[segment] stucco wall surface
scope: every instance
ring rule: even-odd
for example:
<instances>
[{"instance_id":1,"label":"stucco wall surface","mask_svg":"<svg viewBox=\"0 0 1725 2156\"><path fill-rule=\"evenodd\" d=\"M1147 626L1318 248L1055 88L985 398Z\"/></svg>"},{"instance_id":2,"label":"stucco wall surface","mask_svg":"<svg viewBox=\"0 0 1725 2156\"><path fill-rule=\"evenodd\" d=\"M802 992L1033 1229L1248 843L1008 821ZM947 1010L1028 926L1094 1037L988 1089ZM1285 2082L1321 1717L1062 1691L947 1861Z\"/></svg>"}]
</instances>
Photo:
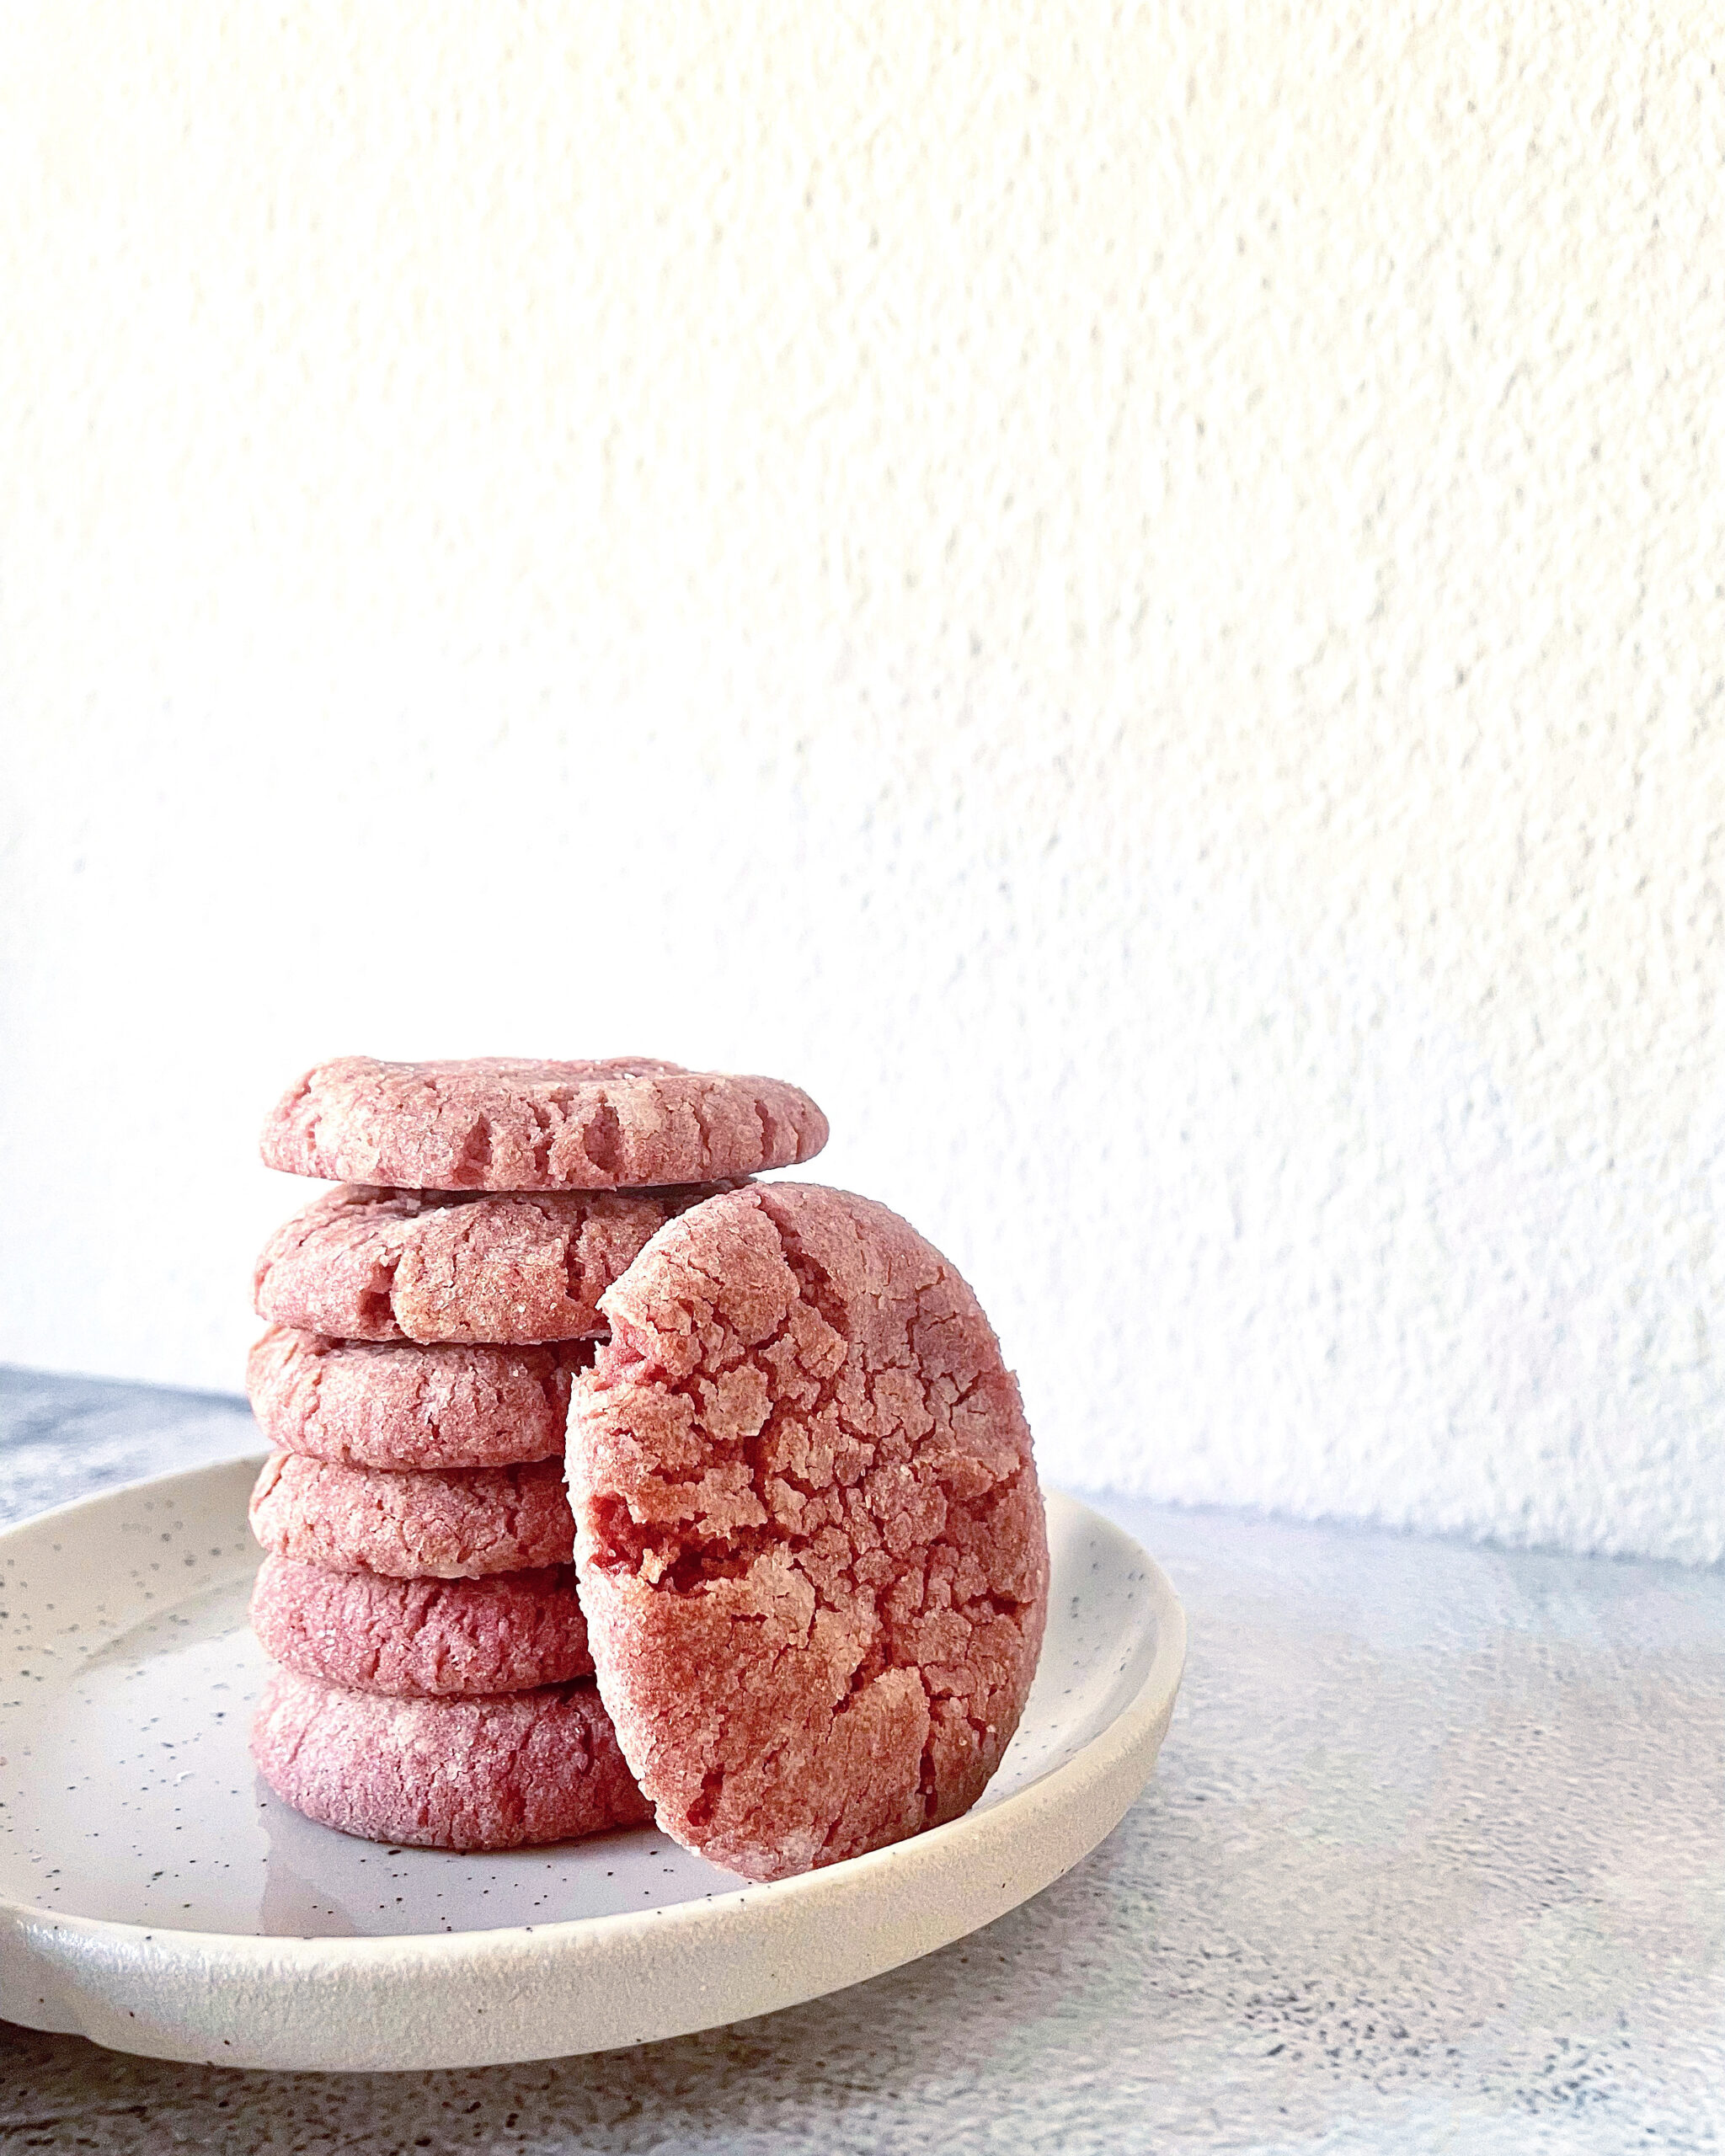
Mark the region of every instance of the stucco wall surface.
<instances>
[{"instance_id":1,"label":"stucco wall surface","mask_svg":"<svg viewBox=\"0 0 1725 2156\"><path fill-rule=\"evenodd\" d=\"M1451 4L810 7L128 8L65 0L11 11L0 92L0 707L4 709L0 1353L26 1363L232 1388L242 1366L252 1251L300 1193L254 1164L256 1122L283 1083L318 1054L648 1051L799 1079L833 1117L820 1174L897 1204L968 1271L1001 1328L1054 1480L1690 1560L1725 1555L1725 1398L1716 1356L1725 1114L1717 1017L1725 798L1725 32L1706 8Z\"/></svg>"}]
</instances>

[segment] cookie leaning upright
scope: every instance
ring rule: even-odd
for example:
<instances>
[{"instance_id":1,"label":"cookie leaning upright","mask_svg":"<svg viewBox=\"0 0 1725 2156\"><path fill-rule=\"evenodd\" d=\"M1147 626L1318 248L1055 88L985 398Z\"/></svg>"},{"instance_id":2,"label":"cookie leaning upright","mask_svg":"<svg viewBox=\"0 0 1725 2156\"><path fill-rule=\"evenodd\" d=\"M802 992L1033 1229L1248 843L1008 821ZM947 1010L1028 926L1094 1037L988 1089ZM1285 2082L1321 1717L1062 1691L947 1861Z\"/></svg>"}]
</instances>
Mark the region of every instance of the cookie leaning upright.
<instances>
[{"instance_id":1,"label":"cookie leaning upright","mask_svg":"<svg viewBox=\"0 0 1725 2156\"><path fill-rule=\"evenodd\" d=\"M975 1295L941 1255L885 1206L834 1189L779 1182L709 1198L665 1226L601 1303L612 1337L572 1386L569 1463L579 1582L598 1681L626 1757L666 1831L719 1864L754 1878L778 1878L903 1838L964 1812L991 1777L1020 1718L1036 1665L1047 1609L1048 1556L1041 1501L1018 1391Z\"/></svg>"}]
</instances>

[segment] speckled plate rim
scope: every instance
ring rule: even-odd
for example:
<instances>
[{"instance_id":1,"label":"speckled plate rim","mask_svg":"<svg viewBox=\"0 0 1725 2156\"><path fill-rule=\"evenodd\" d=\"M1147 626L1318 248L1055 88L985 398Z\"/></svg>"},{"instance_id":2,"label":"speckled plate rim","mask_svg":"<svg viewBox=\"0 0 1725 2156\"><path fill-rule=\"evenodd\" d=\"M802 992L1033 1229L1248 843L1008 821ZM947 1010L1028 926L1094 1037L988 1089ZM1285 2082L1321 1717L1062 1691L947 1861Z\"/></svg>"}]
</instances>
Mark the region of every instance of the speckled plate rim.
<instances>
[{"instance_id":1,"label":"speckled plate rim","mask_svg":"<svg viewBox=\"0 0 1725 2156\"><path fill-rule=\"evenodd\" d=\"M682 2035L791 2006L886 1972L989 1924L1051 1884L1103 1840L1149 1780L1171 1716L1186 1657L1185 1616L1167 1577L1124 1530L1073 1497L1046 1491L1050 1517L1061 1508L1144 1571L1156 1635L1151 1665L1135 1694L1075 1756L1011 1796L908 1841L798 1877L665 1907L489 1930L386 1937L297 1939L190 1931L57 1913L0 1896L0 2015L26 2026L77 2032L112 2048L174 2060L283 2071L408 2071L478 2067L602 2051ZM186 1490L238 1465L231 1460L102 1492L0 1531L0 1550L51 1541L99 1509Z\"/></svg>"}]
</instances>

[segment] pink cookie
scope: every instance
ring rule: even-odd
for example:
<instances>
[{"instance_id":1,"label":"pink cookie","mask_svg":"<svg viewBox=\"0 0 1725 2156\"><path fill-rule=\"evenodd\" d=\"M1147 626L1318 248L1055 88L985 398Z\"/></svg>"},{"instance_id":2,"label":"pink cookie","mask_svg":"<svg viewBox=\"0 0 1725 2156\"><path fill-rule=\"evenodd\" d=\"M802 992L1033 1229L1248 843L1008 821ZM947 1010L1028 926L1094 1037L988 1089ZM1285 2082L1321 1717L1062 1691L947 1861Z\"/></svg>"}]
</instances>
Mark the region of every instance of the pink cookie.
<instances>
[{"instance_id":1,"label":"pink cookie","mask_svg":"<svg viewBox=\"0 0 1725 2156\"><path fill-rule=\"evenodd\" d=\"M563 1061L494 1057L408 1064L350 1055L318 1065L289 1089L265 1123L262 1155L270 1167L334 1180L450 1191L598 1190L716 1181L807 1161L826 1142L827 1123L816 1105L797 1088L772 1078L697 1072L648 1058Z\"/></svg>"},{"instance_id":2,"label":"pink cookie","mask_svg":"<svg viewBox=\"0 0 1725 2156\"><path fill-rule=\"evenodd\" d=\"M369 1572L398 1578L467 1579L564 1564L571 1561L572 1525L559 1461L455 1470L403 1472L341 1465L279 1451L264 1463L250 1501L250 1521L256 1540L274 1553L342 1572Z\"/></svg>"},{"instance_id":3,"label":"pink cookie","mask_svg":"<svg viewBox=\"0 0 1725 2156\"><path fill-rule=\"evenodd\" d=\"M592 1342L526 1348L357 1343L273 1326L250 1350L246 1385L256 1418L272 1446L355 1466L426 1470L512 1464L561 1456L572 1374L591 1361Z\"/></svg>"},{"instance_id":4,"label":"pink cookie","mask_svg":"<svg viewBox=\"0 0 1725 2156\"><path fill-rule=\"evenodd\" d=\"M580 1591L600 1684L625 1754L667 1832L722 1865L755 1878L779 1878L900 1839L964 1812L985 1785L1017 1725L1035 1670L1047 1607L1048 1560L1042 1507L1019 1393L976 1298L952 1267L901 1219L873 1201L808 1184L757 1185L709 1200L663 1229L603 1303L613 1337L572 1390L569 1465Z\"/></svg>"},{"instance_id":5,"label":"pink cookie","mask_svg":"<svg viewBox=\"0 0 1725 2156\"><path fill-rule=\"evenodd\" d=\"M547 1844L648 1822L651 1812L629 1775L601 1699L591 1684L561 1686L478 1699L395 1699L333 1685L284 1669L272 1676L260 1699L251 1731L252 1757L266 1782L293 1808L344 1833L387 1843L477 1852Z\"/></svg>"},{"instance_id":6,"label":"pink cookie","mask_svg":"<svg viewBox=\"0 0 1725 2156\"><path fill-rule=\"evenodd\" d=\"M254 1305L264 1318L341 1339L527 1345L596 1336L604 1331L597 1301L666 1219L713 1193L711 1185L640 1193L560 1193L474 1198L349 1185L320 1197L279 1228L260 1257L254 1274Z\"/></svg>"},{"instance_id":7,"label":"pink cookie","mask_svg":"<svg viewBox=\"0 0 1725 2156\"><path fill-rule=\"evenodd\" d=\"M271 1555L259 1570L251 1603L251 1625L266 1653L286 1667L338 1685L398 1696L456 1696L517 1691L591 1675L592 1664L571 1566L463 1580L401 1579L341 1571Z\"/></svg>"}]
</instances>

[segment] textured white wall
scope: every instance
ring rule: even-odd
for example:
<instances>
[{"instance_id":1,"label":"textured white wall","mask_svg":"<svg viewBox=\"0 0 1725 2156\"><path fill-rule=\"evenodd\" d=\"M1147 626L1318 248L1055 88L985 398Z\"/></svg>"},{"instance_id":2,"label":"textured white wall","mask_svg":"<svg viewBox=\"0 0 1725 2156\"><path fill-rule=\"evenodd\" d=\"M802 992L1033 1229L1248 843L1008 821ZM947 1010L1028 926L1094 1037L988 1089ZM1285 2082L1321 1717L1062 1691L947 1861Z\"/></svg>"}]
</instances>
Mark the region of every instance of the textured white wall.
<instances>
[{"instance_id":1,"label":"textured white wall","mask_svg":"<svg viewBox=\"0 0 1725 2156\"><path fill-rule=\"evenodd\" d=\"M57 1L12 12L0 91L5 988L0 1353L39 1364L235 1385L251 1252L301 1192L254 1166L254 1128L277 1088L316 1054L647 1050L796 1077L828 1107L837 1134L820 1172L898 1204L971 1273L1023 1374L1047 1470L1065 1481L1694 1559L1725 1552L1725 1391L1716 1358L1725 1116L1716 1013L1725 804L1725 111L1717 17L1678 5L1040 5L143 8Z\"/></svg>"}]
</instances>

